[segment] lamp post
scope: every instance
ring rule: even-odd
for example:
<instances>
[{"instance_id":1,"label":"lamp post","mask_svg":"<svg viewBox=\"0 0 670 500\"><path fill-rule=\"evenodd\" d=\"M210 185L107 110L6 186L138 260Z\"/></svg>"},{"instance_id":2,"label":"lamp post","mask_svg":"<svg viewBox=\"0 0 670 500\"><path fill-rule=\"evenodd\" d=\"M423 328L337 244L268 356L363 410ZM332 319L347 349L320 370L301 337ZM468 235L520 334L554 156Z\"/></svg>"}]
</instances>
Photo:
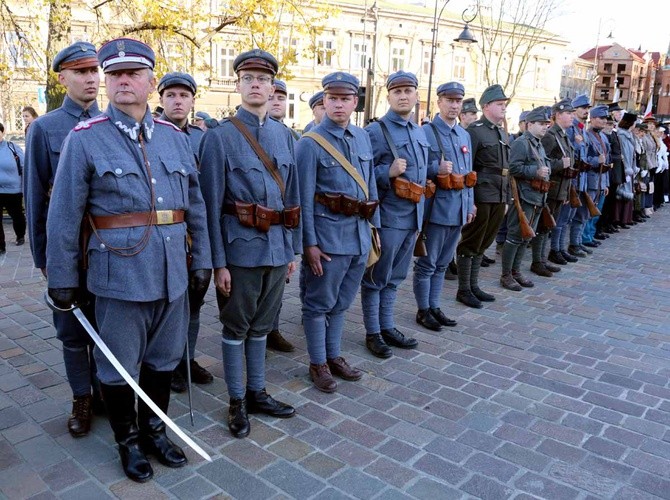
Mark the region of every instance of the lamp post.
<instances>
[{"instance_id":1,"label":"lamp post","mask_svg":"<svg viewBox=\"0 0 670 500\"><path fill-rule=\"evenodd\" d=\"M450 0L445 0L438 14L438 0L435 0L435 6L432 31L431 54L429 68L428 93L427 98L426 116L430 119L432 82L437 45L438 28L439 23L446 6ZM476 13L470 18L466 19L465 15L468 10L467 8L462 14L462 18L465 23L464 29L458 37L453 40L457 42L470 43L476 43L477 41L469 30L469 23L476 17Z\"/></svg>"}]
</instances>

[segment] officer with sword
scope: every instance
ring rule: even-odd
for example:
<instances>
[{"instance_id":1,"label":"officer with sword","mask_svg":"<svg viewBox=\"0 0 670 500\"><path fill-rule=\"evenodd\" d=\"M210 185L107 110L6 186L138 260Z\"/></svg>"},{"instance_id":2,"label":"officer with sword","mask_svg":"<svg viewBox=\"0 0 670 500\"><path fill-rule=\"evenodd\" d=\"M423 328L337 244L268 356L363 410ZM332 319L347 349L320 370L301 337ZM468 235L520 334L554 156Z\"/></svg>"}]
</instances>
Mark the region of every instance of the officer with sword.
<instances>
[{"instance_id":1,"label":"officer with sword","mask_svg":"<svg viewBox=\"0 0 670 500\"><path fill-rule=\"evenodd\" d=\"M68 136L64 144L54 184L47 224L48 295L56 308L69 309L80 304L79 272L82 262L88 266L88 289L96 296L95 313L101 342L94 351L103 396L125 474L134 481L145 482L154 475L146 455L152 454L167 467L180 467L188 463L183 451L166 436L166 424L175 430L176 426L164 416L168 409L172 374L184 352L189 316L187 289L205 288L211 278L211 258L205 211L193 155L185 134L171 123L153 118L146 101L157 85L153 72L155 60L154 51L142 42L121 37L100 48L98 56L105 78L110 105L102 115L78 125ZM141 397L135 413L135 391ZM187 243L187 226L191 239L190 253ZM187 263L187 251L191 257L190 269ZM131 382L139 377L139 387Z\"/></svg>"}]
</instances>

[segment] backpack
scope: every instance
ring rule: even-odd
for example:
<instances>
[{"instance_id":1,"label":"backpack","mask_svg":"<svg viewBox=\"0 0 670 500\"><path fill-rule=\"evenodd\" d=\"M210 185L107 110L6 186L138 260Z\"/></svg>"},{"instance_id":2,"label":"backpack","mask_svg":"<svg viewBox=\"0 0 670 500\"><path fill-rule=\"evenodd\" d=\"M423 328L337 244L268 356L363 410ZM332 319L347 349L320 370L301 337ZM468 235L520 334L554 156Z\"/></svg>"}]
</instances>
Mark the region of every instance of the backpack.
<instances>
[{"instance_id":1,"label":"backpack","mask_svg":"<svg viewBox=\"0 0 670 500\"><path fill-rule=\"evenodd\" d=\"M14 157L16 163L17 169L19 176L22 176L22 167L20 158L18 154L15 146L12 142L8 141L7 144Z\"/></svg>"}]
</instances>

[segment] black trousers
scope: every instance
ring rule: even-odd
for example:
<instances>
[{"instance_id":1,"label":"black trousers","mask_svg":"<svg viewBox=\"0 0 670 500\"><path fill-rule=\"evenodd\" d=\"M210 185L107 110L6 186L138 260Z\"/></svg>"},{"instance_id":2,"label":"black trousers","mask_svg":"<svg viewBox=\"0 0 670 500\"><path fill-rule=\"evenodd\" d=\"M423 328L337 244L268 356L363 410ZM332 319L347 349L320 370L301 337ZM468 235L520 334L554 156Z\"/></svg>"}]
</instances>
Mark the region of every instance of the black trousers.
<instances>
[{"instance_id":1,"label":"black trousers","mask_svg":"<svg viewBox=\"0 0 670 500\"><path fill-rule=\"evenodd\" d=\"M23 208L23 197L22 193L13 193L11 194L0 194L0 215L5 208L12 220L14 231L17 239L25 238L26 226L26 220ZM4 230L4 226L0 225L0 250L5 250L6 246Z\"/></svg>"}]
</instances>

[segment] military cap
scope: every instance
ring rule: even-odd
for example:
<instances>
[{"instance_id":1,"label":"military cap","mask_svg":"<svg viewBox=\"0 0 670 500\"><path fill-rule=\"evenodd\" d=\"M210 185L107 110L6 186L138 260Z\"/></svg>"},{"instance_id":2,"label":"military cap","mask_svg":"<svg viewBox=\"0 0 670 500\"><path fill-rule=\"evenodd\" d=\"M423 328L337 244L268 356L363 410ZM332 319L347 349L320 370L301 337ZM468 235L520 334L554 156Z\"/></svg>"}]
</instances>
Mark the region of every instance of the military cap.
<instances>
[{"instance_id":1,"label":"military cap","mask_svg":"<svg viewBox=\"0 0 670 500\"><path fill-rule=\"evenodd\" d=\"M476 113L480 111L477 107L475 98L469 98L463 100L462 109L461 113L472 112Z\"/></svg>"},{"instance_id":2,"label":"military cap","mask_svg":"<svg viewBox=\"0 0 670 500\"><path fill-rule=\"evenodd\" d=\"M552 111L555 115L560 112L573 112L574 108L570 99L566 98L556 103L552 107Z\"/></svg>"},{"instance_id":3,"label":"military cap","mask_svg":"<svg viewBox=\"0 0 670 500\"><path fill-rule=\"evenodd\" d=\"M199 111L194 114L196 119L206 120L210 120L211 118L211 116L207 113L203 111Z\"/></svg>"},{"instance_id":4,"label":"military cap","mask_svg":"<svg viewBox=\"0 0 670 500\"><path fill-rule=\"evenodd\" d=\"M494 84L486 88L482 94L479 100L479 104L483 105L487 104L491 102L504 100L506 101L510 99L505 96L502 86L498 84Z\"/></svg>"},{"instance_id":5,"label":"military cap","mask_svg":"<svg viewBox=\"0 0 670 500\"><path fill-rule=\"evenodd\" d=\"M197 86L192 76L186 73L176 72L169 72L160 79L157 89L159 94L161 95L165 89L176 86L182 86L187 88L195 95L197 90Z\"/></svg>"},{"instance_id":6,"label":"military cap","mask_svg":"<svg viewBox=\"0 0 670 500\"><path fill-rule=\"evenodd\" d=\"M538 122L549 122L550 118L547 112L547 106L539 106L528 112L525 118L527 123Z\"/></svg>"},{"instance_id":7,"label":"military cap","mask_svg":"<svg viewBox=\"0 0 670 500\"><path fill-rule=\"evenodd\" d=\"M589 114L591 118L605 118L609 114L607 105L599 105L594 107L590 110Z\"/></svg>"},{"instance_id":8,"label":"military cap","mask_svg":"<svg viewBox=\"0 0 670 500\"><path fill-rule=\"evenodd\" d=\"M619 122L619 126L622 126L623 128L627 128L635 124L637 120L638 116L637 114L633 113L625 112L623 116Z\"/></svg>"},{"instance_id":9,"label":"military cap","mask_svg":"<svg viewBox=\"0 0 670 500\"><path fill-rule=\"evenodd\" d=\"M102 68L105 73L126 69L153 69L155 65L155 55L153 50L147 45L140 41L128 38L118 38L108 42L101 47L98 53L98 59Z\"/></svg>"},{"instance_id":10,"label":"military cap","mask_svg":"<svg viewBox=\"0 0 670 500\"><path fill-rule=\"evenodd\" d=\"M52 65L53 72L59 72L64 69L76 69L98 67L98 60L96 50L94 45L88 42L77 42L59 51L53 60Z\"/></svg>"},{"instance_id":11,"label":"military cap","mask_svg":"<svg viewBox=\"0 0 670 500\"><path fill-rule=\"evenodd\" d=\"M359 82L358 78L351 74L343 72L335 72L327 75L322 79L322 85L325 93L339 95L358 95Z\"/></svg>"},{"instance_id":12,"label":"military cap","mask_svg":"<svg viewBox=\"0 0 670 500\"><path fill-rule=\"evenodd\" d=\"M320 103L323 104L324 92L322 91L318 91L310 98L308 103L310 108L310 109L314 109L314 107Z\"/></svg>"},{"instance_id":13,"label":"military cap","mask_svg":"<svg viewBox=\"0 0 670 500\"><path fill-rule=\"evenodd\" d=\"M249 50L238 55L233 62L233 66L235 73L239 74L240 70L257 70L269 72L274 76L278 71L278 63L275 57L268 52L259 49Z\"/></svg>"},{"instance_id":14,"label":"military cap","mask_svg":"<svg viewBox=\"0 0 670 500\"><path fill-rule=\"evenodd\" d=\"M643 121L646 122L656 122L656 118L652 115L651 115L643 118Z\"/></svg>"},{"instance_id":15,"label":"military cap","mask_svg":"<svg viewBox=\"0 0 670 500\"><path fill-rule=\"evenodd\" d=\"M463 97L465 93L465 88L461 83L457 82L450 82L439 85L436 92L438 96L458 96Z\"/></svg>"},{"instance_id":16,"label":"military cap","mask_svg":"<svg viewBox=\"0 0 670 500\"><path fill-rule=\"evenodd\" d=\"M588 96L584 94L582 94L573 99L571 103L573 107L574 108L587 107L591 107L591 104Z\"/></svg>"},{"instance_id":17,"label":"military cap","mask_svg":"<svg viewBox=\"0 0 670 500\"><path fill-rule=\"evenodd\" d=\"M518 122L525 122L527 121L527 117L529 113L529 111L522 111L519 116Z\"/></svg>"},{"instance_id":18,"label":"military cap","mask_svg":"<svg viewBox=\"0 0 670 500\"><path fill-rule=\"evenodd\" d=\"M154 113L161 114L164 112L164 108L162 106L158 105L157 105L154 110Z\"/></svg>"},{"instance_id":19,"label":"military cap","mask_svg":"<svg viewBox=\"0 0 670 500\"><path fill-rule=\"evenodd\" d=\"M612 124L614 123L614 119L611 114L608 114L606 118L607 123Z\"/></svg>"},{"instance_id":20,"label":"military cap","mask_svg":"<svg viewBox=\"0 0 670 500\"><path fill-rule=\"evenodd\" d=\"M288 95L286 83L285 82L281 80L275 79L274 81L275 89L275 93L283 93L284 95Z\"/></svg>"},{"instance_id":21,"label":"military cap","mask_svg":"<svg viewBox=\"0 0 670 500\"><path fill-rule=\"evenodd\" d=\"M417 88L418 86L418 81L416 77L413 73L407 72L401 70L396 72L389 75L386 82L386 86L387 90L391 90L398 87L405 87L407 86Z\"/></svg>"},{"instance_id":22,"label":"military cap","mask_svg":"<svg viewBox=\"0 0 670 500\"><path fill-rule=\"evenodd\" d=\"M615 111L623 111L623 108L620 107L618 102L616 102L608 104L608 111L611 113Z\"/></svg>"},{"instance_id":23,"label":"military cap","mask_svg":"<svg viewBox=\"0 0 670 500\"><path fill-rule=\"evenodd\" d=\"M636 129L637 128L644 131L648 131L648 127L647 123L643 123L645 122L641 123L637 123L636 125Z\"/></svg>"}]
</instances>

